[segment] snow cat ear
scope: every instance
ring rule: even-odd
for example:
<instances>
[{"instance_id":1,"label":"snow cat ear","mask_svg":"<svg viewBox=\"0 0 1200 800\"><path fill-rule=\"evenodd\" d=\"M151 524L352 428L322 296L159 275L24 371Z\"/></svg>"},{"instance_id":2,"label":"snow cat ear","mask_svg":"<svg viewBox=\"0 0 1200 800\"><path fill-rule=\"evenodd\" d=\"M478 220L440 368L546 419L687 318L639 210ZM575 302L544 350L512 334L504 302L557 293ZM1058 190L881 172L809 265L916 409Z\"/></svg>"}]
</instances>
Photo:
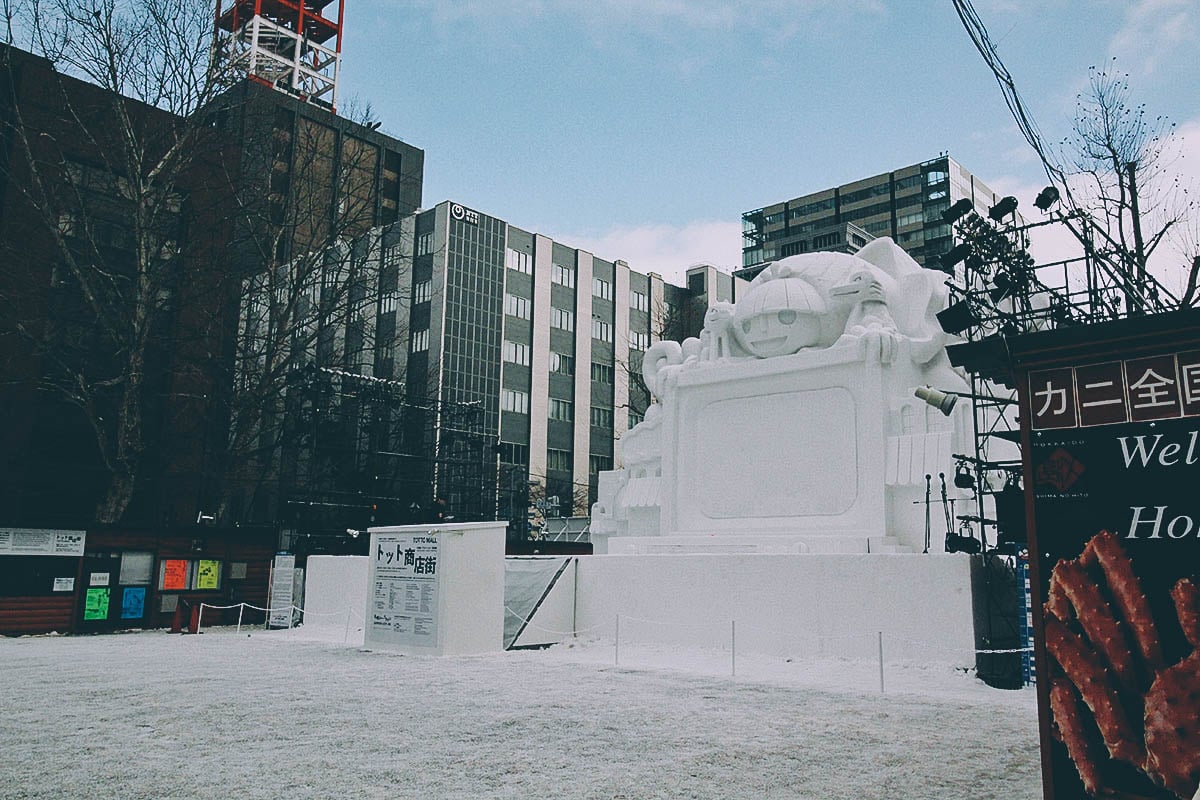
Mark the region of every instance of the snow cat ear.
<instances>
[{"instance_id":1,"label":"snow cat ear","mask_svg":"<svg viewBox=\"0 0 1200 800\"><path fill-rule=\"evenodd\" d=\"M907 275L921 272L922 268L909 254L889 237L880 237L863 246L855 255L878 268L898 281Z\"/></svg>"}]
</instances>

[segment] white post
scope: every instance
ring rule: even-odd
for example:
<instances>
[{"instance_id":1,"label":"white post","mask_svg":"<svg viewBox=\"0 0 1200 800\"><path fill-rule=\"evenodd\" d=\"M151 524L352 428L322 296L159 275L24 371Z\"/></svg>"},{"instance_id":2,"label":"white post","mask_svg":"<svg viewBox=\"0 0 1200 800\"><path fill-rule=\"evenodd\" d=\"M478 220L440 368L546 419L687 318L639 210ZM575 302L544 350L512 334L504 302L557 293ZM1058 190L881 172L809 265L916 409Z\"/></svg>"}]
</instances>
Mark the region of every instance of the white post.
<instances>
[{"instance_id":1,"label":"white post","mask_svg":"<svg viewBox=\"0 0 1200 800\"><path fill-rule=\"evenodd\" d=\"M237 626L237 633L241 634L240 633L240 629L242 624L242 621L245 605L244 601L243 603L239 603L239 612Z\"/></svg>"},{"instance_id":2,"label":"white post","mask_svg":"<svg viewBox=\"0 0 1200 800\"><path fill-rule=\"evenodd\" d=\"M348 605L346 614L347 618L345 628L343 644L348 644L348 638L351 625L351 609Z\"/></svg>"},{"instance_id":3,"label":"white post","mask_svg":"<svg viewBox=\"0 0 1200 800\"><path fill-rule=\"evenodd\" d=\"M203 611L205 604L202 602L199 607L199 611L197 617L197 626L196 635L200 634L201 630L202 619Z\"/></svg>"},{"instance_id":4,"label":"white post","mask_svg":"<svg viewBox=\"0 0 1200 800\"><path fill-rule=\"evenodd\" d=\"M614 644L614 665L619 667L619 626L620 616L618 613L616 616Z\"/></svg>"},{"instance_id":5,"label":"white post","mask_svg":"<svg viewBox=\"0 0 1200 800\"><path fill-rule=\"evenodd\" d=\"M731 675L736 677L736 621L731 619Z\"/></svg>"},{"instance_id":6,"label":"white post","mask_svg":"<svg viewBox=\"0 0 1200 800\"><path fill-rule=\"evenodd\" d=\"M878 634L879 663L880 685L880 689L881 693L884 693L884 665L883 642L883 634L881 630Z\"/></svg>"},{"instance_id":7,"label":"white post","mask_svg":"<svg viewBox=\"0 0 1200 800\"><path fill-rule=\"evenodd\" d=\"M578 597L578 570L579 558L575 557L573 565L573 606L572 629L572 638L577 638L577 619Z\"/></svg>"}]
</instances>

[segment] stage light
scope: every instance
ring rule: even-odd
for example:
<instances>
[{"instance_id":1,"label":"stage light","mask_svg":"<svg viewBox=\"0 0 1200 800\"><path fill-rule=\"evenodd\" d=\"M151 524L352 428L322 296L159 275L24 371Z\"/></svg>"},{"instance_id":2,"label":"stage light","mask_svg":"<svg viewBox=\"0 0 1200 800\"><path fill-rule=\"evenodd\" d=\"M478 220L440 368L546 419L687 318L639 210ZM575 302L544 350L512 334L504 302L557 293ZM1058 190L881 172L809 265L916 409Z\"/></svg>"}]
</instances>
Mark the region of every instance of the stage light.
<instances>
[{"instance_id":1,"label":"stage light","mask_svg":"<svg viewBox=\"0 0 1200 800\"><path fill-rule=\"evenodd\" d=\"M956 467L954 481L954 485L958 488L968 490L975 488L975 478L965 462L960 462Z\"/></svg>"},{"instance_id":2,"label":"stage light","mask_svg":"<svg viewBox=\"0 0 1200 800\"><path fill-rule=\"evenodd\" d=\"M942 221L947 224L952 224L969 213L974 209L974 203L968 198L962 198L942 212Z\"/></svg>"},{"instance_id":3,"label":"stage light","mask_svg":"<svg viewBox=\"0 0 1200 800\"><path fill-rule=\"evenodd\" d=\"M970 536L963 535L947 532L945 539L945 551L948 553L956 553L979 554L982 549L979 541Z\"/></svg>"},{"instance_id":4,"label":"stage light","mask_svg":"<svg viewBox=\"0 0 1200 800\"><path fill-rule=\"evenodd\" d=\"M972 248L969 243L963 242L939 256L940 270L953 275L955 265L967 258L972 254Z\"/></svg>"},{"instance_id":5,"label":"stage light","mask_svg":"<svg viewBox=\"0 0 1200 800\"><path fill-rule=\"evenodd\" d=\"M967 301L963 300L952 304L942 311L936 314L939 324L946 333L953 334L958 334L972 327L978 326L981 322L969 305Z\"/></svg>"},{"instance_id":6,"label":"stage light","mask_svg":"<svg viewBox=\"0 0 1200 800\"><path fill-rule=\"evenodd\" d=\"M1018 205L1018 200L1012 196L1006 196L994 205L989 208L988 215L991 219L997 222L1001 222L1004 218L1014 213Z\"/></svg>"},{"instance_id":7,"label":"stage light","mask_svg":"<svg viewBox=\"0 0 1200 800\"><path fill-rule=\"evenodd\" d=\"M1048 211L1060 198L1059 190L1052 185L1046 187L1039 193L1034 201L1035 207L1044 212Z\"/></svg>"},{"instance_id":8,"label":"stage light","mask_svg":"<svg viewBox=\"0 0 1200 800\"><path fill-rule=\"evenodd\" d=\"M916 397L924 401L931 406L938 409L944 416L950 416L958 399L958 394L945 392L926 386L917 388L914 393Z\"/></svg>"},{"instance_id":9,"label":"stage light","mask_svg":"<svg viewBox=\"0 0 1200 800\"><path fill-rule=\"evenodd\" d=\"M1006 272L999 272L992 280L993 288L988 291L989 297L993 303L997 303L1007 297L1013 292L1016 282L1010 273Z\"/></svg>"}]
</instances>

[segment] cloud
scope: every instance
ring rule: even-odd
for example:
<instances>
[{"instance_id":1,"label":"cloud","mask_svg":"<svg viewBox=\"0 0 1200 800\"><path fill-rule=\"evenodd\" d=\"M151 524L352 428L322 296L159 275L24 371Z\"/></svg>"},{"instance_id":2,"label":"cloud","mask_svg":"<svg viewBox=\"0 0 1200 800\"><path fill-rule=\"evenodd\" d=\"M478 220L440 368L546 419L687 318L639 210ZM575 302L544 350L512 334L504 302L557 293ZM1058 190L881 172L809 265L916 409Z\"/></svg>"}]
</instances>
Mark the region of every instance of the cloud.
<instances>
[{"instance_id":1,"label":"cloud","mask_svg":"<svg viewBox=\"0 0 1200 800\"><path fill-rule=\"evenodd\" d=\"M1110 51L1122 59L1136 64L1144 75L1154 74L1161 65L1182 59L1182 63L1192 63L1193 54L1185 51L1187 45L1200 39L1200 5L1194 0L1139 0L1127 9L1124 23L1110 41Z\"/></svg>"},{"instance_id":2,"label":"cloud","mask_svg":"<svg viewBox=\"0 0 1200 800\"><path fill-rule=\"evenodd\" d=\"M687 268L700 263L712 264L728 272L741 267L741 222L709 220L695 220L682 225L650 224L616 227L598 236L554 234L553 238L606 260L625 260L632 269L642 273L657 272L671 283L682 286Z\"/></svg>"}]
</instances>

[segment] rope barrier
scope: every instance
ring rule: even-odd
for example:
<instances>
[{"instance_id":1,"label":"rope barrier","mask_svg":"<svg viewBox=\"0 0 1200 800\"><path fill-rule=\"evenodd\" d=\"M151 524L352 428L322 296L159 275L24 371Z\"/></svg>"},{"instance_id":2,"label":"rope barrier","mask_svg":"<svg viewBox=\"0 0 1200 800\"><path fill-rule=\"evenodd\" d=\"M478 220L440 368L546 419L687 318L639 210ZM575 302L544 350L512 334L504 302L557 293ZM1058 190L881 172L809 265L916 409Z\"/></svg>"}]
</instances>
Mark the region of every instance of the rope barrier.
<instances>
[{"instance_id":1,"label":"rope barrier","mask_svg":"<svg viewBox=\"0 0 1200 800\"><path fill-rule=\"evenodd\" d=\"M532 618L526 618L506 605L504 607L506 612L519 620L527 626L531 627L543 632L566 636L575 636L582 633L587 633L607 626L603 623L584 628L571 631L562 631L542 626L532 621Z\"/></svg>"}]
</instances>

